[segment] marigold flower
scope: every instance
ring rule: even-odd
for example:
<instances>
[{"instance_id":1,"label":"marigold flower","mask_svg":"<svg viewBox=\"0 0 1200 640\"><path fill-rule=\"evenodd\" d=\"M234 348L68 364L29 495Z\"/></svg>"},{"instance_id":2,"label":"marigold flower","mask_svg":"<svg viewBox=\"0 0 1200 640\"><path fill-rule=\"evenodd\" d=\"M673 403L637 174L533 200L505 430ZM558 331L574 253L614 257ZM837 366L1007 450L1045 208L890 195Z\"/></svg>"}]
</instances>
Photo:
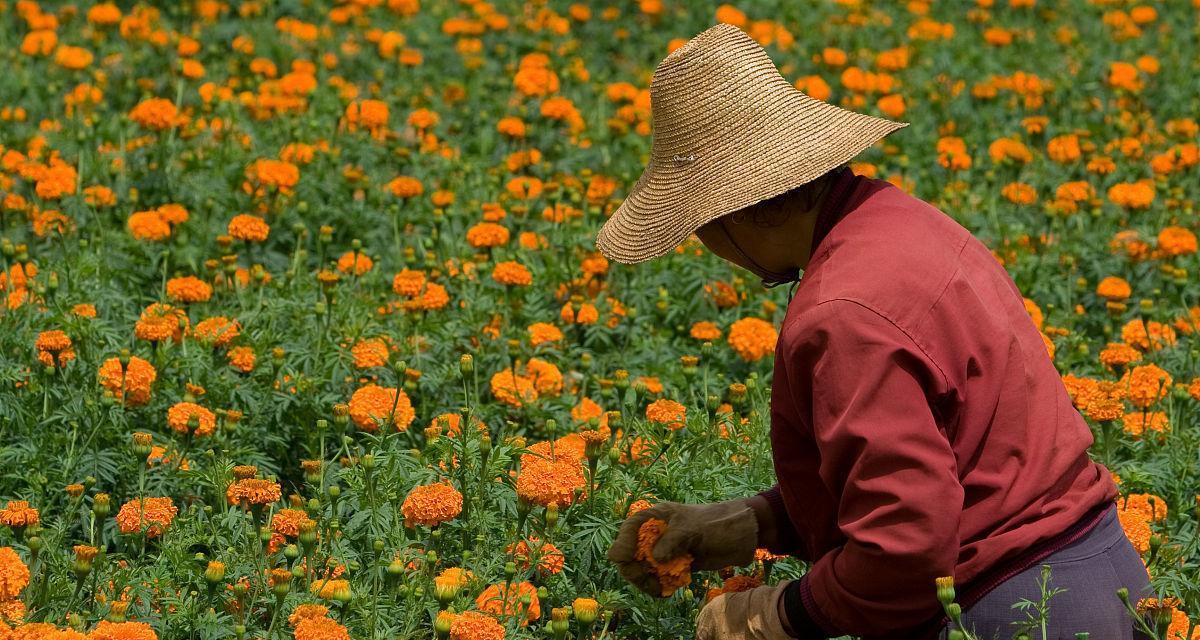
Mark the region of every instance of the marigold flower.
<instances>
[{"instance_id":1,"label":"marigold flower","mask_svg":"<svg viewBox=\"0 0 1200 640\"><path fill-rule=\"evenodd\" d=\"M510 234L509 230L501 225L490 222L483 222L473 226L467 231L466 236L467 241L472 247L479 248L487 248L501 246L507 244L510 238Z\"/></svg>"},{"instance_id":2,"label":"marigold flower","mask_svg":"<svg viewBox=\"0 0 1200 640\"><path fill-rule=\"evenodd\" d=\"M131 356L127 367L123 368L119 358L110 358L103 363L98 372L98 377L100 384L115 394L119 399L123 399L129 406L136 406L146 404L150 397L151 387L157 376L155 368L148 362L135 356Z\"/></svg>"},{"instance_id":3,"label":"marigold flower","mask_svg":"<svg viewBox=\"0 0 1200 640\"><path fill-rule=\"evenodd\" d=\"M272 504L279 501L282 497L280 485L274 481L256 478L246 478L230 484L227 490L227 501L233 505L245 504L253 506L262 506Z\"/></svg>"},{"instance_id":4,"label":"marigold flower","mask_svg":"<svg viewBox=\"0 0 1200 640\"><path fill-rule=\"evenodd\" d=\"M527 328L531 345L536 346L543 344L559 342L564 338L562 331L552 324L541 322L532 324Z\"/></svg>"},{"instance_id":5,"label":"marigold flower","mask_svg":"<svg viewBox=\"0 0 1200 640\"><path fill-rule=\"evenodd\" d=\"M646 564L652 574L658 579L663 597L669 596L677 590L691 582L690 568L693 561L691 554L684 554L661 563L653 557L652 550L660 538L666 533L667 523L659 519L651 518L642 524L638 532L635 559Z\"/></svg>"},{"instance_id":6,"label":"marigold flower","mask_svg":"<svg viewBox=\"0 0 1200 640\"><path fill-rule=\"evenodd\" d=\"M259 159L246 168L245 175L247 180L243 185L243 191L259 196L265 195L269 190L275 190L284 194L289 194L298 181L300 176L298 166L281 160L267 159Z\"/></svg>"},{"instance_id":7,"label":"marigold flower","mask_svg":"<svg viewBox=\"0 0 1200 640\"><path fill-rule=\"evenodd\" d=\"M148 623L128 621L119 623L102 620L88 635L86 640L158 640L157 634Z\"/></svg>"},{"instance_id":8,"label":"marigold flower","mask_svg":"<svg viewBox=\"0 0 1200 640\"><path fill-rule=\"evenodd\" d=\"M546 577L560 573L565 565L565 556L556 546L548 542L543 542L535 537L528 541L521 540L506 547L506 551L513 556L519 568L523 571L529 570L536 563L536 569L539 575ZM539 549L536 552L532 551L531 545Z\"/></svg>"},{"instance_id":9,"label":"marigold flower","mask_svg":"<svg viewBox=\"0 0 1200 640\"><path fill-rule=\"evenodd\" d=\"M1154 321L1145 323L1139 318L1128 322L1122 327L1121 334L1122 340L1131 345L1144 351L1159 350L1165 347L1174 346L1177 341L1177 335L1171 326Z\"/></svg>"},{"instance_id":10,"label":"marigold flower","mask_svg":"<svg viewBox=\"0 0 1200 640\"><path fill-rule=\"evenodd\" d=\"M1160 250L1164 255L1173 257L1178 256L1197 254L1198 246L1197 236L1191 230L1177 226L1167 226L1160 231L1157 237L1157 243Z\"/></svg>"},{"instance_id":11,"label":"marigold flower","mask_svg":"<svg viewBox=\"0 0 1200 640\"><path fill-rule=\"evenodd\" d=\"M477 608L483 612L505 617L520 616L520 626L527 626L529 622L536 620L540 617L540 606L536 587L527 581L518 583L494 584L487 587L477 598L475 602ZM528 605L522 603L523 597L529 597L530 601Z\"/></svg>"},{"instance_id":12,"label":"marigold flower","mask_svg":"<svg viewBox=\"0 0 1200 640\"><path fill-rule=\"evenodd\" d=\"M39 514L37 509L31 508L27 501L19 500L8 501L6 507L0 511L0 525L16 528L26 527L40 523Z\"/></svg>"},{"instance_id":13,"label":"marigold flower","mask_svg":"<svg viewBox=\"0 0 1200 640\"><path fill-rule=\"evenodd\" d=\"M170 497L148 497L134 499L123 504L115 517L120 531L125 534L144 532L150 538L159 537L169 526L178 512Z\"/></svg>"},{"instance_id":14,"label":"marigold flower","mask_svg":"<svg viewBox=\"0 0 1200 640\"><path fill-rule=\"evenodd\" d=\"M1123 417L1123 427L1126 432L1131 434L1136 439L1140 439L1144 432L1149 431L1159 432L1161 441L1163 435L1170 429L1168 416L1165 412L1157 411L1137 411L1126 413Z\"/></svg>"},{"instance_id":15,"label":"marigold flower","mask_svg":"<svg viewBox=\"0 0 1200 640\"><path fill-rule=\"evenodd\" d=\"M370 384L356 390L349 401L350 417L361 430L373 432L377 431L381 424L393 424L398 431L405 431L416 416L410 401L404 390Z\"/></svg>"},{"instance_id":16,"label":"marigold flower","mask_svg":"<svg viewBox=\"0 0 1200 640\"><path fill-rule=\"evenodd\" d=\"M298 619L294 625L293 634L295 640L350 640L351 637L346 627L331 618L324 616L306 616ZM316 606L314 605L300 605L300 607L307 606Z\"/></svg>"},{"instance_id":17,"label":"marigold flower","mask_svg":"<svg viewBox=\"0 0 1200 640\"><path fill-rule=\"evenodd\" d=\"M582 450L579 457L562 455L554 457L530 455L522 457L520 469L516 478L516 492L518 497L530 503L546 506L553 504L560 508L572 504L576 498L576 491L582 491L587 485L581 460Z\"/></svg>"},{"instance_id":18,"label":"marigold flower","mask_svg":"<svg viewBox=\"0 0 1200 640\"><path fill-rule=\"evenodd\" d=\"M398 176L386 184L384 188L398 198L408 199L421 195L424 191L424 187L420 181L414 178L407 176Z\"/></svg>"},{"instance_id":19,"label":"marigold flower","mask_svg":"<svg viewBox=\"0 0 1200 640\"><path fill-rule=\"evenodd\" d=\"M373 338L359 341L351 349L355 367L362 369L387 366L390 355L390 350L387 343L382 338Z\"/></svg>"},{"instance_id":20,"label":"marigold flower","mask_svg":"<svg viewBox=\"0 0 1200 640\"><path fill-rule=\"evenodd\" d=\"M257 361L257 357L252 347L244 346L238 346L230 349L227 354L227 358L229 363L232 368L243 373L250 373L254 368Z\"/></svg>"},{"instance_id":21,"label":"marigold flower","mask_svg":"<svg viewBox=\"0 0 1200 640\"><path fill-rule=\"evenodd\" d=\"M531 379L523 375L517 375L510 367L494 374L490 380L490 387L493 394L500 402L516 407L520 407L537 400L538 393Z\"/></svg>"},{"instance_id":22,"label":"marigold flower","mask_svg":"<svg viewBox=\"0 0 1200 640\"><path fill-rule=\"evenodd\" d=\"M169 100L158 98L151 98L141 102L130 111L129 116L131 120L148 129L159 131L175 127L182 123L177 106Z\"/></svg>"},{"instance_id":23,"label":"marigold flower","mask_svg":"<svg viewBox=\"0 0 1200 640\"><path fill-rule=\"evenodd\" d=\"M1108 276L1101 280L1096 288L1096 294L1110 301L1119 302L1126 300L1132 295L1132 290L1130 285L1125 279L1115 276Z\"/></svg>"},{"instance_id":24,"label":"marigold flower","mask_svg":"<svg viewBox=\"0 0 1200 640\"><path fill-rule=\"evenodd\" d=\"M319 618L326 617L329 611L328 607L322 605L310 603L297 604L288 618L288 622L290 626L294 627L302 620L306 618Z\"/></svg>"},{"instance_id":25,"label":"marigold flower","mask_svg":"<svg viewBox=\"0 0 1200 640\"><path fill-rule=\"evenodd\" d=\"M492 275L493 280L503 285L514 286L527 286L532 284L532 274L528 268L516 261L501 262L496 264L493 270Z\"/></svg>"},{"instance_id":26,"label":"marigold flower","mask_svg":"<svg viewBox=\"0 0 1200 640\"><path fill-rule=\"evenodd\" d=\"M681 403L666 399L660 399L648 404L646 411L646 418L651 422L664 425L670 430L677 430L682 428L685 423L686 408Z\"/></svg>"},{"instance_id":27,"label":"marigold flower","mask_svg":"<svg viewBox=\"0 0 1200 640\"><path fill-rule=\"evenodd\" d=\"M1120 384L1127 392L1129 401L1135 406L1144 409L1152 405L1167 395L1171 389L1173 378L1168 372L1154 364L1147 364L1134 367L1125 373L1120 380Z\"/></svg>"},{"instance_id":28,"label":"marigold flower","mask_svg":"<svg viewBox=\"0 0 1200 640\"><path fill-rule=\"evenodd\" d=\"M148 306L142 313L135 326L135 337L157 343L171 338L177 342L181 340L184 331L189 325L188 317L183 310L164 303L155 303Z\"/></svg>"},{"instance_id":29,"label":"marigold flower","mask_svg":"<svg viewBox=\"0 0 1200 640\"><path fill-rule=\"evenodd\" d=\"M271 524L272 531L287 538L296 538L299 534L301 527L307 523L313 522L306 512L300 509L284 508L275 513L272 517Z\"/></svg>"},{"instance_id":30,"label":"marigold flower","mask_svg":"<svg viewBox=\"0 0 1200 640\"><path fill-rule=\"evenodd\" d=\"M169 279L166 285L167 296L177 302L188 303L209 301L212 294L212 286L194 275Z\"/></svg>"},{"instance_id":31,"label":"marigold flower","mask_svg":"<svg viewBox=\"0 0 1200 640\"><path fill-rule=\"evenodd\" d=\"M505 640L506 628L493 617L476 611L468 611L454 616L450 626L449 637L453 640Z\"/></svg>"},{"instance_id":32,"label":"marigold flower","mask_svg":"<svg viewBox=\"0 0 1200 640\"><path fill-rule=\"evenodd\" d=\"M733 349L744 361L756 361L774 352L778 335L773 325L765 320L754 318L743 318L736 321L730 326L728 342Z\"/></svg>"},{"instance_id":33,"label":"marigold flower","mask_svg":"<svg viewBox=\"0 0 1200 640\"><path fill-rule=\"evenodd\" d=\"M270 228L266 221L259 217L247 214L240 214L233 217L227 227L228 234L232 237L247 242L263 242L267 239Z\"/></svg>"},{"instance_id":34,"label":"marigold flower","mask_svg":"<svg viewBox=\"0 0 1200 640\"><path fill-rule=\"evenodd\" d=\"M135 239L149 241L160 241L170 237L172 228L157 211L141 211L131 214L127 220L126 226L130 233Z\"/></svg>"},{"instance_id":35,"label":"marigold flower","mask_svg":"<svg viewBox=\"0 0 1200 640\"><path fill-rule=\"evenodd\" d=\"M358 277L370 271L374 264L373 260L370 257L359 251L348 251L338 258L337 265L337 269L343 273L352 273Z\"/></svg>"},{"instance_id":36,"label":"marigold flower","mask_svg":"<svg viewBox=\"0 0 1200 640\"><path fill-rule=\"evenodd\" d=\"M197 340L214 347L225 347L234 339L240 335L240 323L235 320L231 320L223 316L215 316L198 322L193 328L192 334Z\"/></svg>"},{"instance_id":37,"label":"marigold flower","mask_svg":"<svg viewBox=\"0 0 1200 640\"><path fill-rule=\"evenodd\" d=\"M215 414L209 410L197 404L190 402L178 402L168 410L167 421L170 428L178 433L186 434L190 431L189 422L194 418L198 421L192 436L200 437L211 435L215 429Z\"/></svg>"},{"instance_id":38,"label":"marigold flower","mask_svg":"<svg viewBox=\"0 0 1200 640\"><path fill-rule=\"evenodd\" d=\"M28 585L30 578L30 573L28 568L13 548L9 547L0 547L0 601L13 600L19 597L21 591Z\"/></svg>"},{"instance_id":39,"label":"marigold flower","mask_svg":"<svg viewBox=\"0 0 1200 640\"><path fill-rule=\"evenodd\" d=\"M405 516L405 525L411 527L418 525L433 527L457 517L461 513L463 505L463 495L450 484L444 482L415 487L405 499L401 507L401 513Z\"/></svg>"}]
</instances>

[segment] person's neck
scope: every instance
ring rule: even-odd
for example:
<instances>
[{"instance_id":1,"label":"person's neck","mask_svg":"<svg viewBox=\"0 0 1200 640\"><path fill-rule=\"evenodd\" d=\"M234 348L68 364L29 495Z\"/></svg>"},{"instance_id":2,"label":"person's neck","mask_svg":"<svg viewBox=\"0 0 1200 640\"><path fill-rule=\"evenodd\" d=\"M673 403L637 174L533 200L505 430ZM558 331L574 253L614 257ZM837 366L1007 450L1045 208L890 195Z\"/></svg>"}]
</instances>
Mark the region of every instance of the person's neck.
<instances>
[{"instance_id":1,"label":"person's neck","mask_svg":"<svg viewBox=\"0 0 1200 640\"><path fill-rule=\"evenodd\" d=\"M816 231L816 224L819 213L830 195L832 189L833 179L823 179L821 183L813 186L818 190L816 195L808 204L801 200L796 203L797 210L787 219L795 225L789 232L798 240L795 247L795 258L793 266L802 271L806 269L811 257L812 242ZM810 206L805 210L801 210L806 204Z\"/></svg>"}]
</instances>

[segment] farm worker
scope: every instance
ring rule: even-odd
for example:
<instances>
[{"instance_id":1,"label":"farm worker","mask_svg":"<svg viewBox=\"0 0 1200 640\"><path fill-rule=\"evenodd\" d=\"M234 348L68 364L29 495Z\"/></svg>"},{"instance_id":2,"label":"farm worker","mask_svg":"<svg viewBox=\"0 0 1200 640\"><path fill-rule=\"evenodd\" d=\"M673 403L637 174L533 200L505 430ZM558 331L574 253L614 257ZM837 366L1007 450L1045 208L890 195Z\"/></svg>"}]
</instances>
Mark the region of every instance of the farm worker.
<instances>
[{"instance_id":1,"label":"farm worker","mask_svg":"<svg viewBox=\"0 0 1200 640\"><path fill-rule=\"evenodd\" d=\"M634 554L638 528L649 517L666 521L666 531L651 552L659 562L691 553L695 570L750 564L758 547L812 563L801 579L718 596L697 615L698 639L840 638L933 638L949 635L934 581L952 575L964 622L982 638L1009 637L1026 612L1011 606L1023 598L1038 602L1041 564L1051 565L1050 587L1068 589L1050 599L1048 638L1070 638L1085 630L1094 640L1141 638L1116 592L1125 586L1132 601L1150 595L1146 568L1116 518L1117 489L1108 469L1088 458L1093 433L1075 407L1012 279L984 244L944 212L883 180L855 175L846 162L906 124L855 113L807 96L785 81L762 48L735 26L719 24L698 35L658 64L651 83L653 138L650 164L597 237L597 246L609 259L633 265L668 253L693 233L716 255L757 275L766 286L794 282L776 346L770 408L770 436L777 485L757 495L709 504L660 503L625 520L607 556L628 580L646 592L662 594Z\"/></svg>"}]
</instances>

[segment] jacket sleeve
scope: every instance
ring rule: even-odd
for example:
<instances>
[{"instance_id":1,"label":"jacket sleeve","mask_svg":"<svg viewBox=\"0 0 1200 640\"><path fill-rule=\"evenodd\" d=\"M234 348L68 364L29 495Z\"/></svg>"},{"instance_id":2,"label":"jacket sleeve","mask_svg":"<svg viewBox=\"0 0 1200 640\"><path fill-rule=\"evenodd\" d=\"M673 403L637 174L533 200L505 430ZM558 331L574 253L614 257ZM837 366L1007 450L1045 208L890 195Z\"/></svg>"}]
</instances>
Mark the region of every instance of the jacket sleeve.
<instances>
[{"instance_id":1,"label":"jacket sleeve","mask_svg":"<svg viewBox=\"0 0 1200 640\"><path fill-rule=\"evenodd\" d=\"M820 454L819 475L826 489L836 497L836 525L845 542L817 559L798 585L807 616L828 635L884 635L925 622L940 613L934 578L954 574L959 547L958 530L964 491L957 474L957 464L947 437L939 428L930 402L949 388L944 373L906 332L872 309L851 300L837 299L816 305L783 328L784 355L796 404L811 415L813 434Z\"/></svg>"}]
</instances>

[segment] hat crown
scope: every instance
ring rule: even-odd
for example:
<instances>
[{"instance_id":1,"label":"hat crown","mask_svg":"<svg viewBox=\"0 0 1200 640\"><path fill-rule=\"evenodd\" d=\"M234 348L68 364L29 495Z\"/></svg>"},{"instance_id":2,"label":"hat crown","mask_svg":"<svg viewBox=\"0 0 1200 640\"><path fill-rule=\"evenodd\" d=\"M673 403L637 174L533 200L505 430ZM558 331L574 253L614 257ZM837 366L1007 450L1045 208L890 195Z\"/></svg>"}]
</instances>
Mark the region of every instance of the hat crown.
<instances>
[{"instance_id":1,"label":"hat crown","mask_svg":"<svg viewBox=\"0 0 1200 640\"><path fill-rule=\"evenodd\" d=\"M739 28L728 23L719 23L696 36L670 54L656 67L650 86L652 124L653 128L652 157L658 162L686 162L698 153L696 144L720 135L736 135L774 103L772 95L792 89L763 48Z\"/></svg>"}]
</instances>

